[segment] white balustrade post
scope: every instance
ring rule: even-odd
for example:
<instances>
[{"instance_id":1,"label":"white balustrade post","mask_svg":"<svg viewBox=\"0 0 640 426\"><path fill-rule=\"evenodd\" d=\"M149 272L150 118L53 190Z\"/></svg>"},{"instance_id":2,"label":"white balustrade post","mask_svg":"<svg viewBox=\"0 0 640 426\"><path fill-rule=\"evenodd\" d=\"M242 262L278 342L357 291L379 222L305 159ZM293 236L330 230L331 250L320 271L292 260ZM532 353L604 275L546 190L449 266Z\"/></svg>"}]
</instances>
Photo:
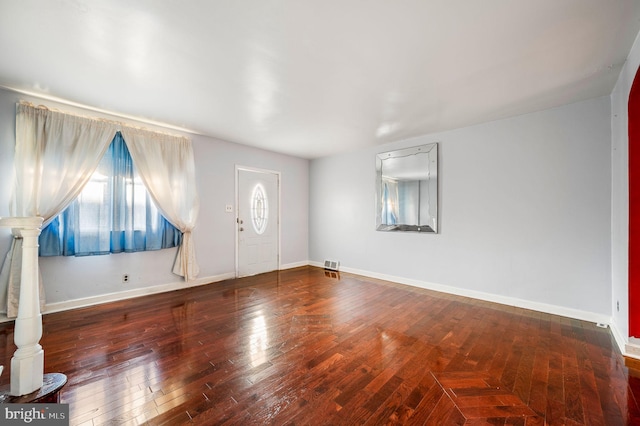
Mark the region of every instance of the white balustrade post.
<instances>
[{"instance_id":1,"label":"white balustrade post","mask_svg":"<svg viewBox=\"0 0 640 426\"><path fill-rule=\"evenodd\" d=\"M18 313L15 321L14 336L14 341L17 347L11 360L11 376L10 391L11 395L18 396L29 394L41 388L43 384L44 368L44 351L39 343L42 333L42 316L40 311L39 292L38 249L38 238L43 219L39 217L15 218L0 218L0 225L12 227L14 234L23 238L22 255L21 278Z\"/></svg>"}]
</instances>

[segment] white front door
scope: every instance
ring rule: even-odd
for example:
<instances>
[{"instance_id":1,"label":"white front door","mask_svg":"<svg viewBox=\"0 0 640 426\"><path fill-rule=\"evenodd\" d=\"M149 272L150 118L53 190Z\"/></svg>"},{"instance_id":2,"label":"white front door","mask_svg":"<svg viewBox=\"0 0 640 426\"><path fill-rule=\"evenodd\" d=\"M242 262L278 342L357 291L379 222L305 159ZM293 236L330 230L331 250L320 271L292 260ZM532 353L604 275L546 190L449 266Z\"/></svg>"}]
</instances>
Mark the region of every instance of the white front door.
<instances>
[{"instance_id":1,"label":"white front door","mask_svg":"<svg viewBox=\"0 0 640 426\"><path fill-rule=\"evenodd\" d=\"M274 172L237 168L237 242L237 277L248 276L279 269L279 174Z\"/></svg>"}]
</instances>

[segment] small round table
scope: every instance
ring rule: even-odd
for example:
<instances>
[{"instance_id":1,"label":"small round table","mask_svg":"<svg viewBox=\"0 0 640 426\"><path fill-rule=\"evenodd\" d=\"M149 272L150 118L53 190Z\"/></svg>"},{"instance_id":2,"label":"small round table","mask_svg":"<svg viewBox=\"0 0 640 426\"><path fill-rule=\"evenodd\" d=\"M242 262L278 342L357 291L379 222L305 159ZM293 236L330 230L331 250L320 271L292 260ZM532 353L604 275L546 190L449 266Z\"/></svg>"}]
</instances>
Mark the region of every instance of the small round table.
<instances>
[{"instance_id":1,"label":"small round table","mask_svg":"<svg viewBox=\"0 0 640 426\"><path fill-rule=\"evenodd\" d=\"M59 392L66 383L67 379L66 375L59 373L45 373L43 379L43 386L39 389L27 395L17 396L10 395L10 384L0 387L0 403L59 403Z\"/></svg>"}]
</instances>

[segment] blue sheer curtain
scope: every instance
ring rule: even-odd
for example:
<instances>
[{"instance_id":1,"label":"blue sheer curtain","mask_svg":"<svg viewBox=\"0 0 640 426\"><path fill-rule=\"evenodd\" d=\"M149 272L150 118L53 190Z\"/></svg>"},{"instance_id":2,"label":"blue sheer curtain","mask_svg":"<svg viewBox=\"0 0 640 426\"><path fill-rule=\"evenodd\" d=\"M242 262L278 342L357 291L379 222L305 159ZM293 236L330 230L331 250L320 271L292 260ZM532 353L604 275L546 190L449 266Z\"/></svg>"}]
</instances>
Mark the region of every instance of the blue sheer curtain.
<instances>
[{"instance_id":1,"label":"blue sheer curtain","mask_svg":"<svg viewBox=\"0 0 640 426\"><path fill-rule=\"evenodd\" d=\"M40 256L78 256L153 250L180 246L182 234L161 215L151 200L148 193L135 169L128 149L119 131L114 138L94 174L81 193L60 215L53 219L49 225L42 230L39 243Z\"/></svg>"}]
</instances>

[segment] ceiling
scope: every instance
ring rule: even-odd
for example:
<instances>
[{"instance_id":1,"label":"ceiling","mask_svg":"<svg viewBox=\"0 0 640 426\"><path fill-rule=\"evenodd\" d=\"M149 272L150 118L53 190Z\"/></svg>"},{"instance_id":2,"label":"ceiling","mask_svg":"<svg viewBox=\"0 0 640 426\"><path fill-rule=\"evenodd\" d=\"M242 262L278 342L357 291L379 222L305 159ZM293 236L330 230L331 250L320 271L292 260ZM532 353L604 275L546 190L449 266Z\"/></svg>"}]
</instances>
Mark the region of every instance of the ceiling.
<instances>
[{"instance_id":1,"label":"ceiling","mask_svg":"<svg viewBox=\"0 0 640 426\"><path fill-rule=\"evenodd\" d=\"M610 94L640 27L640 2L636 0L480 0L243 0L223 1L139 0L0 0L0 85L118 113L189 129L193 132L305 158L316 158L340 152L516 115Z\"/></svg>"}]
</instances>

